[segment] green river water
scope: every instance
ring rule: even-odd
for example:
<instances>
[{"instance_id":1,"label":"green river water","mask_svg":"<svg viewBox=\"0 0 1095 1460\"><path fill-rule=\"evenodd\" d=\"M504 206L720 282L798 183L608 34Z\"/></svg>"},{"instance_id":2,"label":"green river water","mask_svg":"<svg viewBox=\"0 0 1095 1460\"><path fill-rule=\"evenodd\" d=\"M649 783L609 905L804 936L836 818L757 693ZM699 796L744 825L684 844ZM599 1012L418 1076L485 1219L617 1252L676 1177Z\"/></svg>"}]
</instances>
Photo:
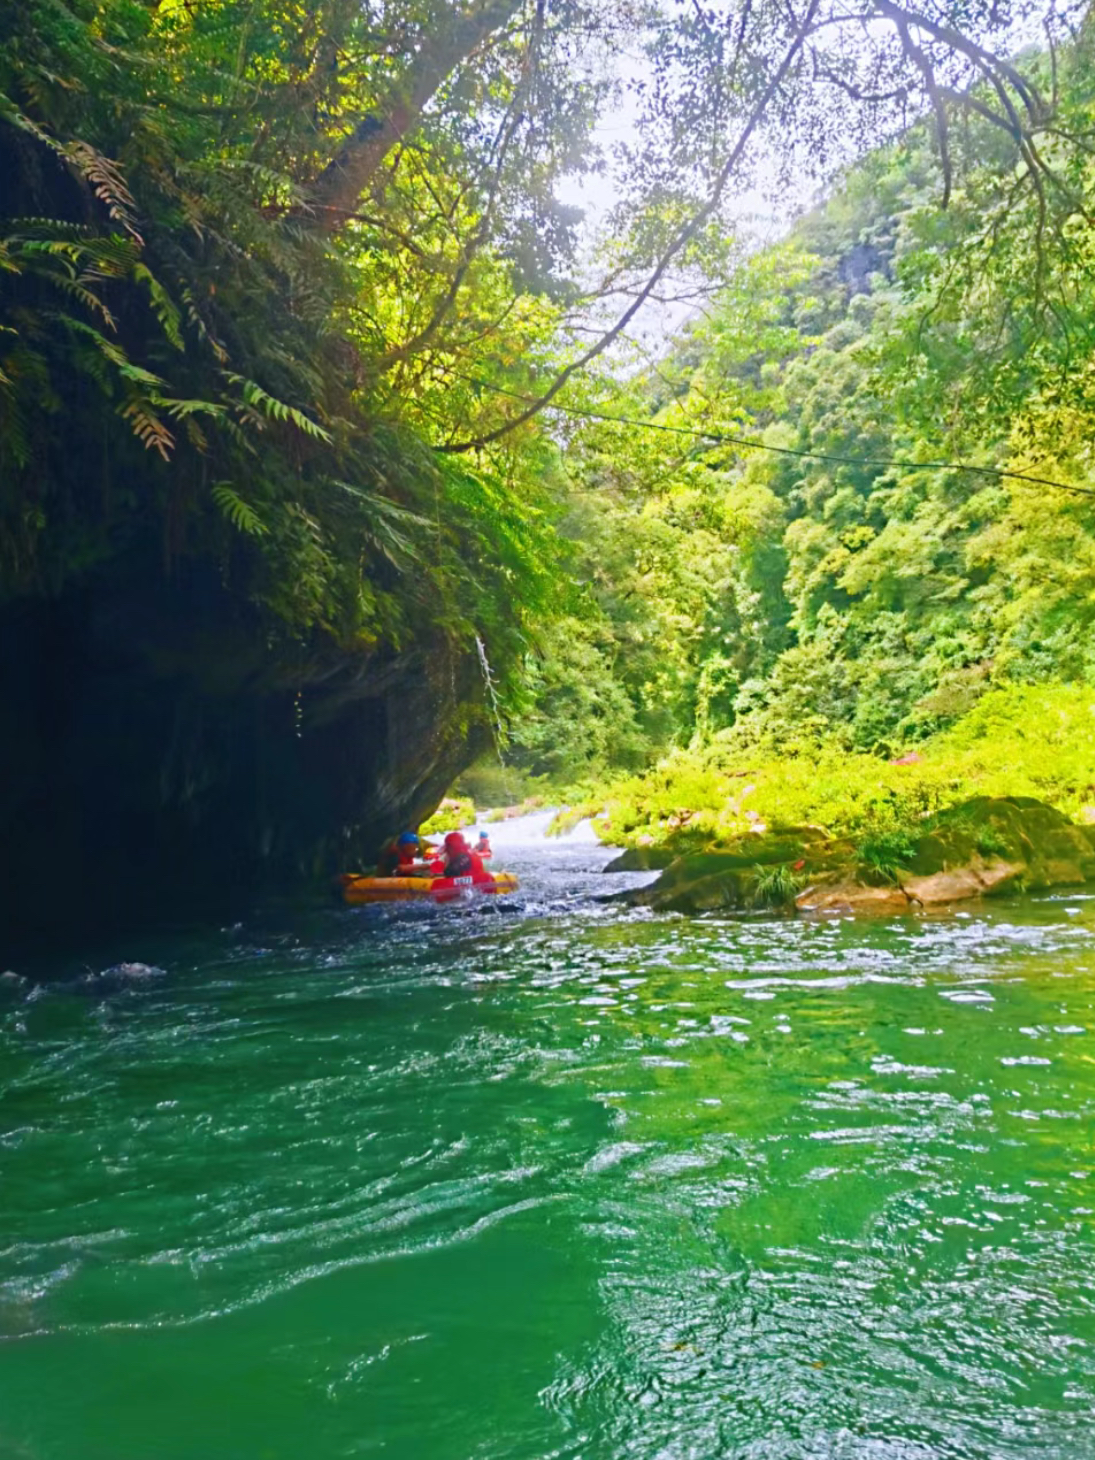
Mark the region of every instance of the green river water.
<instances>
[{"instance_id":1,"label":"green river water","mask_svg":"<svg viewBox=\"0 0 1095 1460\"><path fill-rule=\"evenodd\" d=\"M128 948L163 971L73 972L0 988L0 1456L5 1460L310 1460L383 1455L408 1460L713 1460L975 1460L1095 1456L1095 900L1068 898L989 907L950 919L876 922L654 918L589 901L604 855L580 842L546 848L519 835L505 857L532 889L506 908L346 910Z\"/></svg>"}]
</instances>

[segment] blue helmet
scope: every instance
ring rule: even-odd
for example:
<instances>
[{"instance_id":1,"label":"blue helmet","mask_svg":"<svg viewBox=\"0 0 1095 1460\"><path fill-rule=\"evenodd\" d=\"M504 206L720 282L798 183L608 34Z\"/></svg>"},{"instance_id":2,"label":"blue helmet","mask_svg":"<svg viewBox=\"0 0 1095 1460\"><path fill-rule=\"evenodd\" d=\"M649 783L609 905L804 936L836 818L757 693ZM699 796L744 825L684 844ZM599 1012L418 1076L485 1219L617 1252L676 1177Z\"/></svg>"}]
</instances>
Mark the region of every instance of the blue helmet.
<instances>
[{"instance_id":1,"label":"blue helmet","mask_svg":"<svg viewBox=\"0 0 1095 1460\"><path fill-rule=\"evenodd\" d=\"M398 845L417 844L419 839L415 833L410 831L406 831L399 835L398 840Z\"/></svg>"}]
</instances>

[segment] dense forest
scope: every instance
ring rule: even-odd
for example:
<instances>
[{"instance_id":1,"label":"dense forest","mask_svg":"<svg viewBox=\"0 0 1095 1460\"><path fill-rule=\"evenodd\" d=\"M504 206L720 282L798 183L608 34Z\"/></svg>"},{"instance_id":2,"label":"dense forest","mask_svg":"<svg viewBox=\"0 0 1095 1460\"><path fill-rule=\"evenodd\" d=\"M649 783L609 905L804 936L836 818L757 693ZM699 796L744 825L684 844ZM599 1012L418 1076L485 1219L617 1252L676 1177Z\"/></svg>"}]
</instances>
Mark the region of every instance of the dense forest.
<instances>
[{"instance_id":1,"label":"dense forest","mask_svg":"<svg viewBox=\"0 0 1095 1460\"><path fill-rule=\"evenodd\" d=\"M563 529L575 544L586 593L581 610L557 628L538 667L538 708L517 730L513 757L533 773L577 782L687 744L784 745L819 740L888 757L953 724L991 689L1060 681L1095 684L1095 492L1091 464L1093 285L1091 160L1060 185L1067 216L1048 218L1045 198L1017 195L1018 153L978 118L963 135L963 169L944 210L932 135L922 124L855 164L780 245L754 253L664 355L631 375L614 408L634 425L577 420L565 455L572 494ZM1061 132L1090 132L1094 75L1084 39L1057 61ZM1040 54L1028 59L1034 75L1049 64Z\"/></svg>"},{"instance_id":2,"label":"dense forest","mask_svg":"<svg viewBox=\"0 0 1095 1460\"><path fill-rule=\"evenodd\" d=\"M694 5L323 0L0 0L0 660L5 678L4 879L35 917L50 905L49 864L77 862L99 908L160 884L166 858L192 893L314 880L368 856L392 822L420 818L494 739L498 693L506 762L530 784L557 790L643 770L671 752L814 744L886 758L950 726L1001 685L1091 684L1095 571L1091 471L1092 72L1085 16L1020 6ZM757 249L737 218L758 178L776 193L807 176L828 195L778 245ZM634 333L650 303L667 300L689 317L673 342L655 353ZM583 220L562 186L583 179L611 195L604 216ZM605 142L604 118L623 107L635 124L623 141Z\"/></svg>"}]
</instances>

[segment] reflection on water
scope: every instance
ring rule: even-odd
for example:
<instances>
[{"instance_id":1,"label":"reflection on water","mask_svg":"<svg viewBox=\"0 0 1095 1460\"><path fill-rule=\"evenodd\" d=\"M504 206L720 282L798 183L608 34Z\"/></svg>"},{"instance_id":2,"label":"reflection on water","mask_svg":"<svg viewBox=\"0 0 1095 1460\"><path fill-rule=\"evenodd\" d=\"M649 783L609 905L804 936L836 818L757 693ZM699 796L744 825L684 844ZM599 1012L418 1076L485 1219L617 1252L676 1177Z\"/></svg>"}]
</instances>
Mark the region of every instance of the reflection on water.
<instances>
[{"instance_id":1,"label":"reflection on water","mask_svg":"<svg viewBox=\"0 0 1095 1460\"><path fill-rule=\"evenodd\" d=\"M1090 1455L1095 1405L1095 1320L1091 1282L1095 1201L1095 901L1066 898L930 921L681 920L591 903L604 855L583 838L546 845L520 826L495 829L496 860L521 872L526 889L510 908L341 910L272 934L251 926L202 942L133 952L165 970L0 989L0 1336L0 1457L337 1457L385 1453L422 1460L703 1460L717 1456L919 1460Z\"/></svg>"}]
</instances>

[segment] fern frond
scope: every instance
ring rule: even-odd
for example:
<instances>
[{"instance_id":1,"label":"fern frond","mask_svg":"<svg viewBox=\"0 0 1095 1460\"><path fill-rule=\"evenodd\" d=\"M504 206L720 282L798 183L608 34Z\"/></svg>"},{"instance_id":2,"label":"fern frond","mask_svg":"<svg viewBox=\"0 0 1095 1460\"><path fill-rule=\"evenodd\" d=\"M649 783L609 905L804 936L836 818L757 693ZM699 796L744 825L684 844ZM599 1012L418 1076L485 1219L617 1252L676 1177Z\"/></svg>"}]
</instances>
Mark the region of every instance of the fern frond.
<instances>
[{"instance_id":1,"label":"fern frond","mask_svg":"<svg viewBox=\"0 0 1095 1460\"><path fill-rule=\"evenodd\" d=\"M165 462L170 461L170 454L175 444L174 437L154 413L146 400L134 395L118 413L129 422L134 433L147 449L156 450Z\"/></svg>"},{"instance_id":2,"label":"fern frond","mask_svg":"<svg viewBox=\"0 0 1095 1460\"><path fill-rule=\"evenodd\" d=\"M225 416L220 423L221 430L228 435L237 449L251 457L258 457L258 452L255 444L238 423L229 416Z\"/></svg>"},{"instance_id":3,"label":"fern frond","mask_svg":"<svg viewBox=\"0 0 1095 1460\"><path fill-rule=\"evenodd\" d=\"M134 273L139 265L139 250L134 240L115 234L87 241L85 251L88 267L98 276L110 278L122 278Z\"/></svg>"},{"instance_id":4,"label":"fern frond","mask_svg":"<svg viewBox=\"0 0 1095 1460\"><path fill-rule=\"evenodd\" d=\"M183 284L180 292L186 308L187 315L199 338L211 348L219 364L224 365L229 360L228 352L210 331L197 305L190 285Z\"/></svg>"},{"instance_id":5,"label":"fern frond","mask_svg":"<svg viewBox=\"0 0 1095 1460\"><path fill-rule=\"evenodd\" d=\"M432 520L393 501L387 497L340 480L332 480L331 484L354 499L363 511L363 515L374 522L387 524L393 531L398 527L410 529L418 528L433 531L436 526Z\"/></svg>"},{"instance_id":6,"label":"fern frond","mask_svg":"<svg viewBox=\"0 0 1095 1460\"><path fill-rule=\"evenodd\" d=\"M252 536L262 536L268 534L269 528L252 506L243 500L229 482L219 482L212 488L211 494L219 509L237 530Z\"/></svg>"},{"instance_id":7,"label":"fern frond","mask_svg":"<svg viewBox=\"0 0 1095 1460\"><path fill-rule=\"evenodd\" d=\"M18 398L11 392L6 390L0 394L0 460L6 455L10 456L15 465L21 468L29 464L31 457L30 441L24 414L19 407Z\"/></svg>"},{"instance_id":8,"label":"fern frond","mask_svg":"<svg viewBox=\"0 0 1095 1460\"><path fill-rule=\"evenodd\" d=\"M5 219L5 226L12 231L12 235L21 238L32 238L37 236L86 242L94 239L96 235L89 225L41 215L22 215ZM4 112L0 107L0 117Z\"/></svg>"},{"instance_id":9,"label":"fern frond","mask_svg":"<svg viewBox=\"0 0 1095 1460\"><path fill-rule=\"evenodd\" d=\"M98 316L107 327L113 330L117 328L115 318L105 303L81 282L65 274L54 271L49 271L42 274L53 286L81 303L92 313Z\"/></svg>"},{"instance_id":10,"label":"fern frond","mask_svg":"<svg viewBox=\"0 0 1095 1460\"><path fill-rule=\"evenodd\" d=\"M239 388L245 402L252 407L261 411L269 418L284 424L292 424L303 433L328 445L331 441L330 434L299 410L272 396L253 381L234 373L225 372L225 379Z\"/></svg>"},{"instance_id":11,"label":"fern frond","mask_svg":"<svg viewBox=\"0 0 1095 1460\"><path fill-rule=\"evenodd\" d=\"M226 407L221 404L198 399L179 399L160 396L155 396L154 403L157 407L166 410L169 415L178 420L186 419L197 414L203 414L211 416L218 420L225 419Z\"/></svg>"},{"instance_id":12,"label":"fern frond","mask_svg":"<svg viewBox=\"0 0 1095 1460\"><path fill-rule=\"evenodd\" d=\"M32 119L5 94L0 93L0 117L29 135L80 172L91 186L95 194L107 207L108 211L138 243L144 244L135 222L136 205L117 164L82 139L63 144Z\"/></svg>"},{"instance_id":13,"label":"fern frond","mask_svg":"<svg viewBox=\"0 0 1095 1460\"><path fill-rule=\"evenodd\" d=\"M112 382L110 368L102 353L81 343L73 342L71 359L83 373L91 377L105 394L110 394Z\"/></svg>"},{"instance_id":14,"label":"fern frond","mask_svg":"<svg viewBox=\"0 0 1095 1460\"><path fill-rule=\"evenodd\" d=\"M373 546L397 568L406 569L409 564L421 562L421 557L408 533L417 530L433 531L434 524L428 519L403 507L387 498L340 480L332 480L330 485L337 488L352 499L357 509L355 523Z\"/></svg>"},{"instance_id":15,"label":"fern frond","mask_svg":"<svg viewBox=\"0 0 1095 1460\"><path fill-rule=\"evenodd\" d=\"M69 332L91 340L107 359L118 368L129 364L128 357L120 346L108 340L96 329L84 321L67 314L54 311L46 311L45 317L55 319Z\"/></svg>"},{"instance_id":16,"label":"fern frond","mask_svg":"<svg viewBox=\"0 0 1095 1460\"><path fill-rule=\"evenodd\" d=\"M34 121L4 93L0 93L0 118L31 136L64 160L66 156L64 146Z\"/></svg>"},{"instance_id":17,"label":"fern frond","mask_svg":"<svg viewBox=\"0 0 1095 1460\"><path fill-rule=\"evenodd\" d=\"M133 276L147 287L152 307L169 342L181 352L185 347L180 328L181 317L178 309L163 286L143 263L136 263L133 268Z\"/></svg>"},{"instance_id":18,"label":"fern frond","mask_svg":"<svg viewBox=\"0 0 1095 1460\"><path fill-rule=\"evenodd\" d=\"M123 178L118 164L83 140L76 140L66 145L62 150L67 159L82 172L97 197L106 205L108 212L138 243L144 244L135 222L136 204Z\"/></svg>"},{"instance_id":19,"label":"fern frond","mask_svg":"<svg viewBox=\"0 0 1095 1460\"><path fill-rule=\"evenodd\" d=\"M167 384L163 378L134 363L120 346L108 340L95 328L68 315L53 314L66 329L82 338L90 339L123 378L134 384L155 392Z\"/></svg>"},{"instance_id":20,"label":"fern frond","mask_svg":"<svg viewBox=\"0 0 1095 1460\"><path fill-rule=\"evenodd\" d=\"M136 384L144 386L154 390L166 383L162 378L131 361L127 361L119 366L119 373L125 378Z\"/></svg>"},{"instance_id":21,"label":"fern frond","mask_svg":"<svg viewBox=\"0 0 1095 1460\"><path fill-rule=\"evenodd\" d=\"M259 187L260 203L274 203L282 207L292 207L300 205L304 200L304 195L299 186L289 175L250 159L227 159L221 158L209 167L211 172L215 170L223 175L243 174L251 178Z\"/></svg>"}]
</instances>

